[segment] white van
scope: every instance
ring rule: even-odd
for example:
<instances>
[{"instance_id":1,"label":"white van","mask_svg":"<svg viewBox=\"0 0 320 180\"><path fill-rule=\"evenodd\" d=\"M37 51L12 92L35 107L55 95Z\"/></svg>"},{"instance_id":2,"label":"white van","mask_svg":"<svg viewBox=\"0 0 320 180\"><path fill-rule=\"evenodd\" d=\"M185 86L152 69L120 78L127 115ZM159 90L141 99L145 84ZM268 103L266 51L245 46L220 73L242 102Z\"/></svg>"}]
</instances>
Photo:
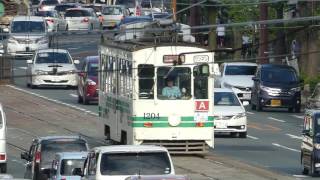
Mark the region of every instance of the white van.
<instances>
[{"instance_id":1,"label":"white van","mask_svg":"<svg viewBox=\"0 0 320 180\"><path fill-rule=\"evenodd\" d=\"M7 169L7 161L6 144L6 117L3 108L2 104L0 102L0 172L2 173L6 173Z\"/></svg>"},{"instance_id":2,"label":"white van","mask_svg":"<svg viewBox=\"0 0 320 180\"><path fill-rule=\"evenodd\" d=\"M74 171L74 175L78 175L82 176L82 180L87 180L91 179L102 180L106 179L109 180L124 180L130 176L139 174L142 175L175 175L175 171L173 165L170 155L166 148L158 146L148 145L116 145L112 146L106 146L93 148L89 153L85 162L84 169L83 171L79 169L76 171Z\"/></svg>"}]
</instances>

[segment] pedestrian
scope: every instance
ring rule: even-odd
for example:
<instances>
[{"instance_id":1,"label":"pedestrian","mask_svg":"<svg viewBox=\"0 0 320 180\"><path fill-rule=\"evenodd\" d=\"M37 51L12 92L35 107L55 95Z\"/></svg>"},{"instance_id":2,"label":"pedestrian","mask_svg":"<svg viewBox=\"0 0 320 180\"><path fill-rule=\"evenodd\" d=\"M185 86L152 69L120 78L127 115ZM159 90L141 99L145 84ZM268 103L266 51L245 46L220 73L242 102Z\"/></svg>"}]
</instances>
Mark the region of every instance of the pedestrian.
<instances>
[{"instance_id":1,"label":"pedestrian","mask_svg":"<svg viewBox=\"0 0 320 180\"><path fill-rule=\"evenodd\" d=\"M225 26L222 24L218 24L216 31L217 35L217 43L218 47L224 47L225 33Z\"/></svg>"},{"instance_id":2,"label":"pedestrian","mask_svg":"<svg viewBox=\"0 0 320 180\"><path fill-rule=\"evenodd\" d=\"M241 54L243 59L245 59L247 56L249 52L249 46L251 41L249 35L248 35L245 33L243 33L242 36L242 47Z\"/></svg>"}]
</instances>

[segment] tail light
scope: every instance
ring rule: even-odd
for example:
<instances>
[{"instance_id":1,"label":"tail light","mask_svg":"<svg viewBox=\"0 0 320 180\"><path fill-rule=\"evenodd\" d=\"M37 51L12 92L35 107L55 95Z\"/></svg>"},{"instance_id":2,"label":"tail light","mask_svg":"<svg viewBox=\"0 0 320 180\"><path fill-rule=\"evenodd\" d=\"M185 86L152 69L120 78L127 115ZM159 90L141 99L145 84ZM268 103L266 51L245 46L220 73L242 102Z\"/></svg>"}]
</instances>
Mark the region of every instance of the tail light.
<instances>
[{"instance_id":1,"label":"tail light","mask_svg":"<svg viewBox=\"0 0 320 180\"><path fill-rule=\"evenodd\" d=\"M0 156L0 160L5 160L6 159L6 155L5 154L1 154Z\"/></svg>"},{"instance_id":2,"label":"tail light","mask_svg":"<svg viewBox=\"0 0 320 180\"><path fill-rule=\"evenodd\" d=\"M89 21L89 19L88 18L84 18L81 22L88 23Z\"/></svg>"},{"instance_id":3,"label":"tail light","mask_svg":"<svg viewBox=\"0 0 320 180\"><path fill-rule=\"evenodd\" d=\"M37 151L35 154L35 161L36 163L40 163L41 157L41 153Z\"/></svg>"},{"instance_id":4,"label":"tail light","mask_svg":"<svg viewBox=\"0 0 320 180\"><path fill-rule=\"evenodd\" d=\"M204 123L202 122L197 122L196 125L196 127L204 127Z\"/></svg>"},{"instance_id":5,"label":"tail light","mask_svg":"<svg viewBox=\"0 0 320 180\"><path fill-rule=\"evenodd\" d=\"M152 127L153 125L153 123L151 122L146 122L142 125L144 125L144 127Z\"/></svg>"},{"instance_id":6,"label":"tail light","mask_svg":"<svg viewBox=\"0 0 320 180\"><path fill-rule=\"evenodd\" d=\"M62 177L61 180L66 180L66 178L64 177Z\"/></svg>"},{"instance_id":7,"label":"tail light","mask_svg":"<svg viewBox=\"0 0 320 180\"><path fill-rule=\"evenodd\" d=\"M47 22L50 23L54 23L54 20L52 19L47 19Z\"/></svg>"},{"instance_id":8,"label":"tail light","mask_svg":"<svg viewBox=\"0 0 320 180\"><path fill-rule=\"evenodd\" d=\"M141 16L141 10L140 6L136 6L136 16Z\"/></svg>"}]
</instances>

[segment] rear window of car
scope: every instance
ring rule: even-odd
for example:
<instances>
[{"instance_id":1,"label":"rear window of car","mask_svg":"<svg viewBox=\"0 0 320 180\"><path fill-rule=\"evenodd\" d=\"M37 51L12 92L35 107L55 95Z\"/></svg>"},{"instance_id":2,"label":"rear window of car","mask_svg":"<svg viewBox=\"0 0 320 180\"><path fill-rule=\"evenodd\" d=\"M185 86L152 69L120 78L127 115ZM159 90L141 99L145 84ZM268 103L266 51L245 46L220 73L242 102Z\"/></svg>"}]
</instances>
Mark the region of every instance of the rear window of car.
<instances>
[{"instance_id":1,"label":"rear window of car","mask_svg":"<svg viewBox=\"0 0 320 180\"><path fill-rule=\"evenodd\" d=\"M225 75L254 75L256 71L257 67L255 66L251 66L235 65L227 65L225 71Z\"/></svg>"},{"instance_id":2,"label":"rear window of car","mask_svg":"<svg viewBox=\"0 0 320 180\"><path fill-rule=\"evenodd\" d=\"M102 14L107 15L122 15L123 13L122 8L120 7L105 7L102 12Z\"/></svg>"},{"instance_id":3,"label":"rear window of car","mask_svg":"<svg viewBox=\"0 0 320 180\"><path fill-rule=\"evenodd\" d=\"M72 140L66 139L68 140L51 141L51 140L43 142L41 146L41 159L42 163L51 163L54 158L56 153L61 152L76 152L87 151L87 149L86 142L83 140Z\"/></svg>"},{"instance_id":4,"label":"rear window of car","mask_svg":"<svg viewBox=\"0 0 320 180\"><path fill-rule=\"evenodd\" d=\"M75 168L82 168L84 164L85 159L64 159L61 161L61 165L60 174L64 176L71 176L73 175L72 172Z\"/></svg>"},{"instance_id":5,"label":"rear window of car","mask_svg":"<svg viewBox=\"0 0 320 180\"><path fill-rule=\"evenodd\" d=\"M64 63L68 64L72 63L70 57L67 53L59 52L41 52L43 53L38 53L36 59L35 63L37 64L50 63Z\"/></svg>"},{"instance_id":6,"label":"rear window of car","mask_svg":"<svg viewBox=\"0 0 320 180\"><path fill-rule=\"evenodd\" d=\"M57 0L45 0L44 2L43 0L41 4L44 5L55 5L59 3Z\"/></svg>"},{"instance_id":7,"label":"rear window of car","mask_svg":"<svg viewBox=\"0 0 320 180\"><path fill-rule=\"evenodd\" d=\"M86 17L91 16L90 12L89 12L85 10L67 10L65 16L66 17Z\"/></svg>"},{"instance_id":8,"label":"rear window of car","mask_svg":"<svg viewBox=\"0 0 320 180\"><path fill-rule=\"evenodd\" d=\"M56 6L55 9L57 11L62 12L60 11L65 11L70 8L74 8L77 6L75 5L58 5L60 6Z\"/></svg>"},{"instance_id":9,"label":"rear window of car","mask_svg":"<svg viewBox=\"0 0 320 180\"><path fill-rule=\"evenodd\" d=\"M40 11L36 13L35 16L48 17L54 17L55 13L54 15L54 12L50 11Z\"/></svg>"},{"instance_id":10,"label":"rear window of car","mask_svg":"<svg viewBox=\"0 0 320 180\"><path fill-rule=\"evenodd\" d=\"M101 158L100 170L102 175L133 175L137 174L146 175L156 175L171 174L171 167L170 163L169 158L166 152L140 152L138 153L104 153Z\"/></svg>"}]
</instances>

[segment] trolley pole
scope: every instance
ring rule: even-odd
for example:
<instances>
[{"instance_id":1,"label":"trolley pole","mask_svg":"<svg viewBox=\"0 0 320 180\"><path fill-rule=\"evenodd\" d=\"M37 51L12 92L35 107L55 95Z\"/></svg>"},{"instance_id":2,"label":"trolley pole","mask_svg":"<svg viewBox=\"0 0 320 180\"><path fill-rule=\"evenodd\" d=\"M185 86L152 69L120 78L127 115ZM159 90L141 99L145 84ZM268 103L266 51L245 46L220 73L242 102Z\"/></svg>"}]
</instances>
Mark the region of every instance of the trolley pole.
<instances>
[{"instance_id":1,"label":"trolley pole","mask_svg":"<svg viewBox=\"0 0 320 180\"><path fill-rule=\"evenodd\" d=\"M267 50L268 52L268 34L267 25L265 24L261 24L261 27L259 35L259 62L260 64L264 64L268 63ZM264 21L268 19L268 7L265 0L260 0L260 15L259 19L260 21Z\"/></svg>"}]
</instances>

